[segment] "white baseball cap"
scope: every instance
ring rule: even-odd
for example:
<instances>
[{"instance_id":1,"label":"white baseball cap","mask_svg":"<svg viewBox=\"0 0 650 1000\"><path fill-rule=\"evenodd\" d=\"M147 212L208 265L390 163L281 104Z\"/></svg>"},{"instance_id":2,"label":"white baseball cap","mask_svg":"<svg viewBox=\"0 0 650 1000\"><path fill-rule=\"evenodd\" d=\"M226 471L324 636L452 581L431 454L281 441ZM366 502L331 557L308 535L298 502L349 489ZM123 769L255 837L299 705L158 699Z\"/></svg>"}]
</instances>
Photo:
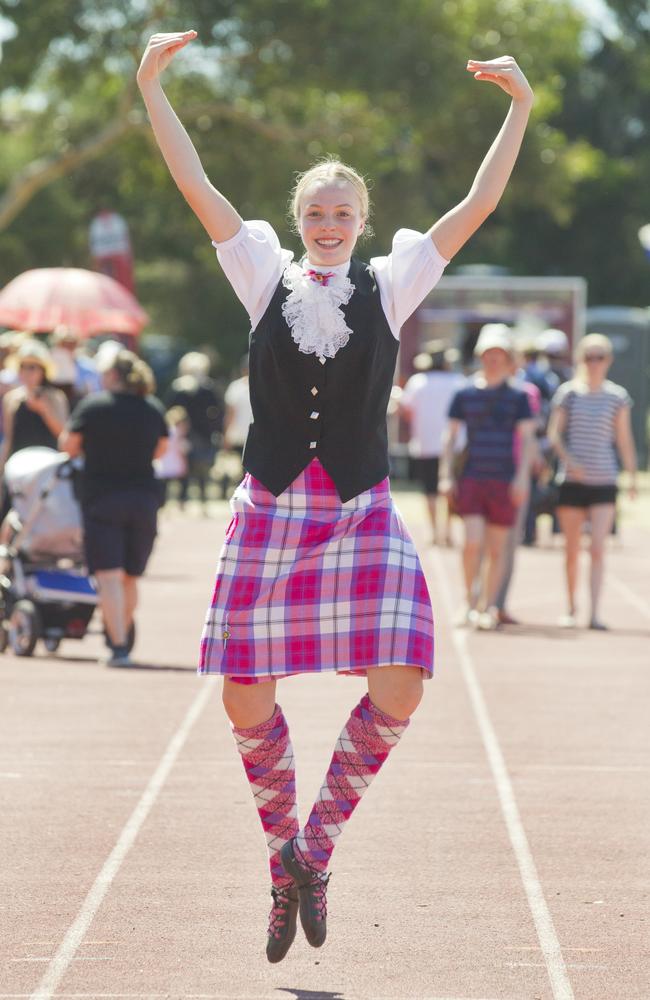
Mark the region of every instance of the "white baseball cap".
<instances>
[{"instance_id":1,"label":"white baseball cap","mask_svg":"<svg viewBox=\"0 0 650 1000\"><path fill-rule=\"evenodd\" d=\"M549 328L541 333L538 338L536 344L538 350L543 353L550 355L561 355L569 352L569 342L567 336L562 330L554 328Z\"/></svg>"},{"instance_id":2,"label":"white baseball cap","mask_svg":"<svg viewBox=\"0 0 650 1000\"><path fill-rule=\"evenodd\" d=\"M488 323L481 328L474 350L474 354L480 357L485 352L490 349L498 348L510 355L514 355L515 347L513 336L510 329L506 324L500 323Z\"/></svg>"},{"instance_id":3,"label":"white baseball cap","mask_svg":"<svg viewBox=\"0 0 650 1000\"><path fill-rule=\"evenodd\" d=\"M102 374L108 371L112 368L119 353L125 349L123 344L115 340L108 340L101 343L94 356L95 365L98 372Z\"/></svg>"}]
</instances>

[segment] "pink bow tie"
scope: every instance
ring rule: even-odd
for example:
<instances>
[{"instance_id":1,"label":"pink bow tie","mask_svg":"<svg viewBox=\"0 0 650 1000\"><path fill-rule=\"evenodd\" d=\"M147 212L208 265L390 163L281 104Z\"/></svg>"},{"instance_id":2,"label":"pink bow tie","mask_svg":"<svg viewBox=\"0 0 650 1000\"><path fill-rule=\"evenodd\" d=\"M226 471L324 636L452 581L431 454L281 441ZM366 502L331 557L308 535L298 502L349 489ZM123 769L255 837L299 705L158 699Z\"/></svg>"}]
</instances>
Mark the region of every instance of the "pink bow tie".
<instances>
[{"instance_id":1,"label":"pink bow tie","mask_svg":"<svg viewBox=\"0 0 650 1000\"><path fill-rule=\"evenodd\" d=\"M306 272L307 276L313 281L326 287L328 285L331 278L335 277L335 272L320 272L313 269L308 269Z\"/></svg>"}]
</instances>

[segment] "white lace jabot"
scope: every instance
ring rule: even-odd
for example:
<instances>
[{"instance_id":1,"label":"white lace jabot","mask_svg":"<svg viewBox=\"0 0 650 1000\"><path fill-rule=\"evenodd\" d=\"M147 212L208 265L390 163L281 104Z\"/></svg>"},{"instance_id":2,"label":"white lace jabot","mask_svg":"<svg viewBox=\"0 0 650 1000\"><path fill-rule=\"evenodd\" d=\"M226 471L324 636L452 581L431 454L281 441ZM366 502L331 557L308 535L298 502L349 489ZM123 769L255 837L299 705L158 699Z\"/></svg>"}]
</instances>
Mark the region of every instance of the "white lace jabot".
<instances>
[{"instance_id":1,"label":"white lace jabot","mask_svg":"<svg viewBox=\"0 0 650 1000\"><path fill-rule=\"evenodd\" d=\"M338 351L347 344L352 331L347 325L342 309L350 300L355 287L348 277L349 262L329 267L313 266L307 260L300 263L291 262L283 272L282 283L290 292L282 307L283 315L291 330L292 338L302 353L315 354L322 362L327 358L333 358Z\"/></svg>"}]
</instances>

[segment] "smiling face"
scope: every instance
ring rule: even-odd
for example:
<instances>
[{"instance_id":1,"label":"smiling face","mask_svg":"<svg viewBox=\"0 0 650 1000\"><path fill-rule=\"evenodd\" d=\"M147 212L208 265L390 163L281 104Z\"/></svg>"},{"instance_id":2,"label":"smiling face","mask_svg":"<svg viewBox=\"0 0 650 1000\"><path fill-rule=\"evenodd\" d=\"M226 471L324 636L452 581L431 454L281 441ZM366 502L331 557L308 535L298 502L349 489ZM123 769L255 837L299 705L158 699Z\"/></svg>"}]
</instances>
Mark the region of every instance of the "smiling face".
<instances>
[{"instance_id":1,"label":"smiling face","mask_svg":"<svg viewBox=\"0 0 650 1000\"><path fill-rule=\"evenodd\" d=\"M311 264L325 267L345 263L351 256L358 238L365 226L365 218L362 214L360 200L352 185L347 181L316 182L303 192L300 204L300 234Z\"/></svg>"}]
</instances>

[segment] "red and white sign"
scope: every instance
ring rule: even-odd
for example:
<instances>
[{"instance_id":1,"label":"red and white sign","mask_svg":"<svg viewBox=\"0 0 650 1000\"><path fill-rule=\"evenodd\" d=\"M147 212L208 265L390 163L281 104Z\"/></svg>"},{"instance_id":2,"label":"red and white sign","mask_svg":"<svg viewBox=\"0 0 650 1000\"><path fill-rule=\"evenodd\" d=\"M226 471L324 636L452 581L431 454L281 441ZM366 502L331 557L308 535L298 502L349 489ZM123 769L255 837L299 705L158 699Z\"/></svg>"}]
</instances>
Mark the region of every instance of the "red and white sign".
<instances>
[{"instance_id":1,"label":"red and white sign","mask_svg":"<svg viewBox=\"0 0 650 1000\"><path fill-rule=\"evenodd\" d=\"M133 259L128 227L125 219L117 213L104 209L92 220L89 230L89 239L90 251L95 269L115 279L130 291L134 292Z\"/></svg>"}]
</instances>

